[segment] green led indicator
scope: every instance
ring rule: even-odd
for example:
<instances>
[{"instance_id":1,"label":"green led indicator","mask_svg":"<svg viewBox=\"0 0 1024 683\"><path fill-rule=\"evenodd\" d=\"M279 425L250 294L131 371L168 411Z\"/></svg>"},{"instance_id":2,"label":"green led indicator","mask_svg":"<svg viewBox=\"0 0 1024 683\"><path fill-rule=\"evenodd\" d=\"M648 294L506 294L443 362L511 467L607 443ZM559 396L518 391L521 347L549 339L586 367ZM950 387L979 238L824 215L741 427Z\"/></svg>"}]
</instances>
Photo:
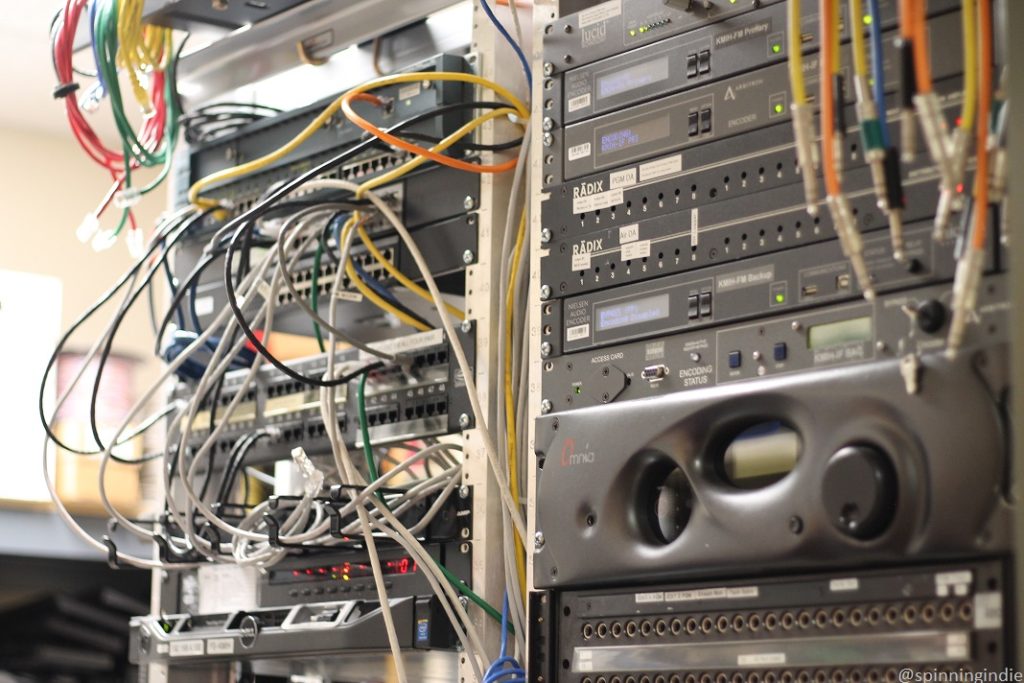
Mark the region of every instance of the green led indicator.
<instances>
[{"instance_id":1,"label":"green led indicator","mask_svg":"<svg viewBox=\"0 0 1024 683\"><path fill-rule=\"evenodd\" d=\"M784 109L783 105L780 103L776 103L774 106L774 113L779 114L783 113Z\"/></svg>"},{"instance_id":2,"label":"green led indicator","mask_svg":"<svg viewBox=\"0 0 1024 683\"><path fill-rule=\"evenodd\" d=\"M873 21L872 15L868 14L866 14L863 18L863 23L866 25L871 25Z\"/></svg>"},{"instance_id":3,"label":"green led indicator","mask_svg":"<svg viewBox=\"0 0 1024 683\"><path fill-rule=\"evenodd\" d=\"M575 392L578 396L579 395L582 393L582 387L580 386L576 386L575 388Z\"/></svg>"},{"instance_id":4,"label":"green led indicator","mask_svg":"<svg viewBox=\"0 0 1024 683\"><path fill-rule=\"evenodd\" d=\"M782 47L780 43L776 43L772 44L771 49L774 54L778 54L782 51Z\"/></svg>"},{"instance_id":5,"label":"green led indicator","mask_svg":"<svg viewBox=\"0 0 1024 683\"><path fill-rule=\"evenodd\" d=\"M775 302L780 304L785 302L785 295L782 293L776 293L775 296Z\"/></svg>"},{"instance_id":6,"label":"green led indicator","mask_svg":"<svg viewBox=\"0 0 1024 683\"><path fill-rule=\"evenodd\" d=\"M631 37L635 37L637 33L636 30L632 30L632 28L629 32L629 34Z\"/></svg>"}]
</instances>

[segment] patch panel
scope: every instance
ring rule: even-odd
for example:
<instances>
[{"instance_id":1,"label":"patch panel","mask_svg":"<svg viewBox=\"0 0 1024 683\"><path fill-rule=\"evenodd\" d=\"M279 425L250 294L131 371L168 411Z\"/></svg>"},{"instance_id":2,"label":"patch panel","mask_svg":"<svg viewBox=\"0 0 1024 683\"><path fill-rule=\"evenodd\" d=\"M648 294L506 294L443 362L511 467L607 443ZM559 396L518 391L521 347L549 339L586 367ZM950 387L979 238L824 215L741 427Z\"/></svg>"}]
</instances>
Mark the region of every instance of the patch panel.
<instances>
[{"instance_id":1,"label":"patch panel","mask_svg":"<svg viewBox=\"0 0 1024 683\"><path fill-rule=\"evenodd\" d=\"M458 432L465 427L463 415L471 414L461 375L453 363L451 352L442 332L437 330L379 343L383 348L400 349L401 362L373 371L367 383L365 399L371 438L376 445ZM264 366L212 448L214 453L228 453L239 437L258 429L269 429L269 436L254 444L247 461L257 463L280 458L286 447L301 444L312 453L327 450L326 429L321 415L319 390L289 379L275 369ZM358 446L363 442L355 403L355 379L352 384L339 388L336 394L336 414L339 432L348 444ZM235 399L238 386L247 371L238 371L227 374L217 405L223 407ZM197 445L206 440L210 432L209 410L206 406L193 422L191 445ZM315 375L324 373L325 357L320 355L290 363L297 371ZM338 364L351 363L361 359L360 352L351 350L339 353ZM471 360L474 356L472 335L464 332L463 343ZM187 395L188 389L183 386L181 396Z\"/></svg>"}]
</instances>

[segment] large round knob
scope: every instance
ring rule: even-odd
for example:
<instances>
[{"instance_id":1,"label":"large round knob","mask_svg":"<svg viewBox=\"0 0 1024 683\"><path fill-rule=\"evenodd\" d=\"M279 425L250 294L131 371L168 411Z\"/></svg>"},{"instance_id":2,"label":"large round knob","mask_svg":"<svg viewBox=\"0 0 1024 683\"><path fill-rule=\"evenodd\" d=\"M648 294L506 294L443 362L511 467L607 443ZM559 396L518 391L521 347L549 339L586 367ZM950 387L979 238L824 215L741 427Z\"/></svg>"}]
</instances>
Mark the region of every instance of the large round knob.
<instances>
[{"instance_id":1,"label":"large round knob","mask_svg":"<svg viewBox=\"0 0 1024 683\"><path fill-rule=\"evenodd\" d=\"M934 334L940 331L946 323L947 317L947 312L945 306L938 300L931 299L921 303L916 307L915 316L918 327L924 332L928 334Z\"/></svg>"},{"instance_id":2,"label":"large round knob","mask_svg":"<svg viewBox=\"0 0 1024 683\"><path fill-rule=\"evenodd\" d=\"M897 500L897 482L895 470L888 455L873 446L854 445L842 448L832 456L828 463L824 477L822 494L826 510L832 523L844 534L863 540L873 538L884 532L894 517Z\"/></svg>"}]
</instances>

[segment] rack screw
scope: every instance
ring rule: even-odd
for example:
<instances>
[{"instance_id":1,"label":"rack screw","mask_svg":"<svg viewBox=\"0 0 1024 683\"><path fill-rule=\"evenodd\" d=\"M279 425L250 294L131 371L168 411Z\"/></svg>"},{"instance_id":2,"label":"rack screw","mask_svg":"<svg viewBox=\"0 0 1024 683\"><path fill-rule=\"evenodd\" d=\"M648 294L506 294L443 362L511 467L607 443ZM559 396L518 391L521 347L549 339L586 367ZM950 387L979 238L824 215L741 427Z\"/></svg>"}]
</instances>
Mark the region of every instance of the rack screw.
<instances>
[{"instance_id":1,"label":"rack screw","mask_svg":"<svg viewBox=\"0 0 1024 683\"><path fill-rule=\"evenodd\" d=\"M544 534L540 531L536 531L534 539L534 545L536 550L540 550L544 546L545 542Z\"/></svg>"},{"instance_id":2,"label":"rack screw","mask_svg":"<svg viewBox=\"0 0 1024 683\"><path fill-rule=\"evenodd\" d=\"M542 300L546 300L546 299L550 298L552 292L549 285L542 285L540 289L540 296Z\"/></svg>"},{"instance_id":3,"label":"rack screw","mask_svg":"<svg viewBox=\"0 0 1024 683\"><path fill-rule=\"evenodd\" d=\"M464 199L463 203L464 209L468 211L473 209L475 206L475 201L474 197L467 195Z\"/></svg>"},{"instance_id":4,"label":"rack screw","mask_svg":"<svg viewBox=\"0 0 1024 683\"><path fill-rule=\"evenodd\" d=\"M553 408L553 405L549 399L542 400L540 408L541 414L547 414L551 412Z\"/></svg>"},{"instance_id":5,"label":"rack screw","mask_svg":"<svg viewBox=\"0 0 1024 683\"><path fill-rule=\"evenodd\" d=\"M467 249L463 252L462 257L463 262L468 265L474 262L475 256L472 251Z\"/></svg>"},{"instance_id":6,"label":"rack screw","mask_svg":"<svg viewBox=\"0 0 1024 683\"><path fill-rule=\"evenodd\" d=\"M540 239L541 243L545 244L550 243L553 237L551 230L547 228L542 228L540 235Z\"/></svg>"},{"instance_id":7,"label":"rack screw","mask_svg":"<svg viewBox=\"0 0 1024 683\"><path fill-rule=\"evenodd\" d=\"M466 413L462 413L459 417L458 421L460 428L464 429L468 428L470 424L470 417Z\"/></svg>"}]
</instances>

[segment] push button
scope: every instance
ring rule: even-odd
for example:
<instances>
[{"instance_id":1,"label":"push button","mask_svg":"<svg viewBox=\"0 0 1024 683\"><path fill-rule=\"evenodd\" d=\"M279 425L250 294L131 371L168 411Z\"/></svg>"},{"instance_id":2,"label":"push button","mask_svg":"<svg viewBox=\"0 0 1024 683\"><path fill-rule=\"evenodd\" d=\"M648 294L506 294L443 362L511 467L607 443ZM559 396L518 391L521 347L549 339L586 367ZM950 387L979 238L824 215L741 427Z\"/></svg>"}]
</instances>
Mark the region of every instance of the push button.
<instances>
[{"instance_id":1,"label":"push button","mask_svg":"<svg viewBox=\"0 0 1024 683\"><path fill-rule=\"evenodd\" d=\"M742 360L741 351L735 350L728 353L728 364L729 368L734 369L738 368L742 365Z\"/></svg>"},{"instance_id":2,"label":"push button","mask_svg":"<svg viewBox=\"0 0 1024 683\"><path fill-rule=\"evenodd\" d=\"M709 108L700 110L699 114L700 132L702 134L711 132L712 128L712 110Z\"/></svg>"},{"instance_id":3,"label":"push button","mask_svg":"<svg viewBox=\"0 0 1024 683\"><path fill-rule=\"evenodd\" d=\"M699 297L696 295L692 295L688 297L688 318L691 320L697 319L700 315L699 310Z\"/></svg>"},{"instance_id":4,"label":"push button","mask_svg":"<svg viewBox=\"0 0 1024 683\"><path fill-rule=\"evenodd\" d=\"M688 134L691 138L698 134L699 130L698 113L696 112L691 112L688 116Z\"/></svg>"},{"instance_id":5,"label":"push button","mask_svg":"<svg viewBox=\"0 0 1024 683\"><path fill-rule=\"evenodd\" d=\"M710 50L703 50L698 53L698 72L701 74L709 73L711 68L710 65L711 57Z\"/></svg>"},{"instance_id":6,"label":"push button","mask_svg":"<svg viewBox=\"0 0 1024 683\"><path fill-rule=\"evenodd\" d=\"M688 55L686 63L686 74L688 78L692 78L698 75L698 57L696 53Z\"/></svg>"},{"instance_id":7,"label":"push button","mask_svg":"<svg viewBox=\"0 0 1024 683\"><path fill-rule=\"evenodd\" d=\"M780 362L786 360L788 354L788 350L786 342L779 342L774 345L773 350L773 357L775 361Z\"/></svg>"},{"instance_id":8,"label":"push button","mask_svg":"<svg viewBox=\"0 0 1024 683\"><path fill-rule=\"evenodd\" d=\"M712 311L712 294L709 292L700 294L699 299L699 313L700 317L706 317L711 315Z\"/></svg>"}]
</instances>

